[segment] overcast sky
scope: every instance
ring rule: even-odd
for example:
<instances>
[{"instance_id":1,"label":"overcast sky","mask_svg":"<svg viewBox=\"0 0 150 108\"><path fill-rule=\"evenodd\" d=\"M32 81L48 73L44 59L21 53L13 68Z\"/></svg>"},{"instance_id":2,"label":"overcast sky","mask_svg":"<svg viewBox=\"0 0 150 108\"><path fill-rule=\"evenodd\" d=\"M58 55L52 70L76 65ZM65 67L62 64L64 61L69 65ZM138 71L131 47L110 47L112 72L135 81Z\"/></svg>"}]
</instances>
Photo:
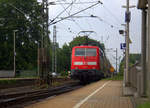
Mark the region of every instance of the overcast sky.
<instances>
[{"instance_id":1,"label":"overcast sky","mask_svg":"<svg viewBox=\"0 0 150 108\"><path fill-rule=\"evenodd\" d=\"M120 49L120 43L123 43L125 40L123 36L119 35L119 29L124 29L124 27L120 25L125 23L124 19L125 9L120 6L125 5L126 5L126 0L102 0L100 1L104 4L99 4L79 14L75 15L76 16L88 16L93 15L98 17L100 18L92 18L88 17L80 18L70 18L62 21L58 23L56 23L57 29L57 41L61 48L64 43L68 43L73 40L74 36L75 38L79 32L85 30L95 31L95 33L91 34L89 37L97 40L105 44L106 49L110 49L111 48L116 49L117 47L118 51L118 57L122 56L122 52ZM141 37L140 39L141 33L141 11L136 8L130 9L131 11L131 16L132 18L130 24L130 37L132 41L132 44L130 44L130 52L133 53L140 53L141 51ZM58 14L64 10L69 4L58 4L59 2L64 3L70 3L73 1L75 1L75 3L84 2L95 2L96 3L98 0L53 0L57 5L50 5L49 8L49 16L50 20L54 19ZM95 3L89 3L90 4L75 4L66 10L63 14L58 17L60 18L65 17L69 15L79 11L91 5ZM113 56L115 56L115 52L111 51L106 51L107 55L114 66L115 66L115 60ZM137 0L130 0L130 5L137 5ZM53 25L51 25L50 29L51 32L50 37L52 41L53 33ZM52 0L48 0L50 1L48 2L52 2ZM58 20L60 19L55 19Z\"/></svg>"}]
</instances>

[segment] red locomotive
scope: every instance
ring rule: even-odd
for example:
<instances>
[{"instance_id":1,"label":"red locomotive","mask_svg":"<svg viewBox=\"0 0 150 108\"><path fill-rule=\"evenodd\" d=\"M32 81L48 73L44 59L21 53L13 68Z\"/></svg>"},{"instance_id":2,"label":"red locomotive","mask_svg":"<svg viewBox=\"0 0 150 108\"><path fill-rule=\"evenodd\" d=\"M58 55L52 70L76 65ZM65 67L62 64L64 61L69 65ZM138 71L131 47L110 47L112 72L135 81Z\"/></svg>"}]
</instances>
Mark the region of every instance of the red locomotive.
<instances>
[{"instance_id":1,"label":"red locomotive","mask_svg":"<svg viewBox=\"0 0 150 108\"><path fill-rule=\"evenodd\" d=\"M72 51L72 55L71 70L71 77L74 79L78 79L82 82L87 83L94 80L98 80L103 77L104 77L104 73L106 65L105 61L107 61L105 55L104 57L104 53L99 47L90 45L85 45L87 46L77 46L73 47ZM108 66L107 67L108 69Z\"/></svg>"}]
</instances>

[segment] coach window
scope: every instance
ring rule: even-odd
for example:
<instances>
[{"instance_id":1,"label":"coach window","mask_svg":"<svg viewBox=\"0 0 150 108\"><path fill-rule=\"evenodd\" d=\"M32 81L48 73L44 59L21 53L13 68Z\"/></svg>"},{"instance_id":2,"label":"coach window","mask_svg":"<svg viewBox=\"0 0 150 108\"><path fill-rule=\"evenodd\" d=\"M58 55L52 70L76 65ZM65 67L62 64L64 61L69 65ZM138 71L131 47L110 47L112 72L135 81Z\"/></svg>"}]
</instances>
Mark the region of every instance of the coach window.
<instances>
[{"instance_id":1,"label":"coach window","mask_svg":"<svg viewBox=\"0 0 150 108\"><path fill-rule=\"evenodd\" d=\"M85 48L76 48L75 51L75 56L85 56Z\"/></svg>"}]
</instances>

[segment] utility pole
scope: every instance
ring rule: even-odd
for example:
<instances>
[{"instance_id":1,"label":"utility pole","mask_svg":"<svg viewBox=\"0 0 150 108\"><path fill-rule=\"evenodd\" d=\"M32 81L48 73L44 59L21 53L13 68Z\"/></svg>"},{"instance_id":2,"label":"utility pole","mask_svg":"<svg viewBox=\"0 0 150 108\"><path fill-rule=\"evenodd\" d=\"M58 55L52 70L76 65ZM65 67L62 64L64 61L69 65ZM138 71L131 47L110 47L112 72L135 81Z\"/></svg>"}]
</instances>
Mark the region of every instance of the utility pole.
<instances>
[{"instance_id":1,"label":"utility pole","mask_svg":"<svg viewBox=\"0 0 150 108\"><path fill-rule=\"evenodd\" d=\"M146 33L147 31L146 27L147 21L146 15L147 17L147 13L146 9L143 9L142 12L142 38L141 36L142 43L141 41L142 45L141 48L142 46L141 62L142 60L142 78L143 76L142 83L143 88L142 92L142 96L146 96L147 94L146 95L147 85L147 77L146 62L146 55L147 57L146 51L147 39L146 35L147 37Z\"/></svg>"},{"instance_id":2,"label":"utility pole","mask_svg":"<svg viewBox=\"0 0 150 108\"><path fill-rule=\"evenodd\" d=\"M129 25L131 18L131 11L130 13L129 8L133 8L137 6L132 5L134 6L130 6L129 4L129 0L127 0L126 4L127 5L122 7L125 8L126 8L125 16L126 28L126 73L125 86L129 86L130 85L129 76Z\"/></svg>"},{"instance_id":3,"label":"utility pole","mask_svg":"<svg viewBox=\"0 0 150 108\"><path fill-rule=\"evenodd\" d=\"M130 17L129 4L129 0L127 0L127 4L126 13L126 24L127 28L125 29L127 29L126 32L126 80L125 85L128 86L129 84L129 27Z\"/></svg>"},{"instance_id":4,"label":"utility pole","mask_svg":"<svg viewBox=\"0 0 150 108\"><path fill-rule=\"evenodd\" d=\"M56 44L57 40L56 35L57 30L56 32L56 26L54 24L53 33L53 46L52 51L53 49L52 56L52 72L58 73L57 72L57 57Z\"/></svg>"},{"instance_id":5,"label":"utility pole","mask_svg":"<svg viewBox=\"0 0 150 108\"><path fill-rule=\"evenodd\" d=\"M57 39L56 35L57 31L56 30L56 26L54 26L55 38L54 37L55 41L54 39L55 45L55 71L57 74L57 46L56 45Z\"/></svg>"},{"instance_id":6,"label":"utility pole","mask_svg":"<svg viewBox=\"0 0 150 108\"><path fill-rule=\"evenodd\" d=\"M42 16L43 20L42 18L43 22L43 31L42 40L41 47L44 48L42 47L47 47L47 42L48 40L47 39L49 35L49 29L48 31L49 25L49 18L48 11L49 13L48 4L48 0L42 0L43 11L42 14L43 12Z\"/></svg>"},{"instance_id":7,"label":"utility pole","mask_svg":"<svg viewBox=\"0 0 150 108\"><path fill-rule=\"evenodd\" d=\"M49 21L48 10L49 12L48 7L48 0L42 0L42 8L43 6L42 15L42 20L43 26L42 24L43 29L43 33L41 39L41 49L39 51L40 69L39 68L40 72L40 79L45 83L49 84L50 83L49 80L49 52L48 54L49 50L48 46L49 36L49 29L48 31L49 25Z\"/></svg>"},{"instance_id":8,"label":"utility pole","mask_svg":"<svg viewBox=\"0 0 150 108\"><path fill-rule=\"evenodd\" d=\"M125 65L126 69L125 70L125 86L129 86L129 25L131 17L131 14L129 10L130 6L129 8L129 0L127 0L126 4L127 5L122 7L126 8L125 17L126 27L125 34L126 32L125 38L126 44L126 48L125 51L126 49L125 54L126 52L125 56L126 54Z\"/></svg>"}]
</instances>

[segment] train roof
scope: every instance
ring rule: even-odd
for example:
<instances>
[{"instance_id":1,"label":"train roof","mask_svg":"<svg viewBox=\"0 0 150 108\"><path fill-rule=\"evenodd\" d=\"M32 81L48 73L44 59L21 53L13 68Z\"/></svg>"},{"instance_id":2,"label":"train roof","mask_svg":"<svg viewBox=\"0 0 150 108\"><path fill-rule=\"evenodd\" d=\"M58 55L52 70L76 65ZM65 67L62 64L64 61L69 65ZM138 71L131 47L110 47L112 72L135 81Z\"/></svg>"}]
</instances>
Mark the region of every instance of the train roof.
<instances>
[{"instance_id":1,"label":"train roof","mask_svg":"<svg viewBox=\"0 0 150 108\"><path fill-rule=\"evenodd\" d=\"M72 48L100 48L98 46L86 45L82 45L80 46L76 46Z\"/></svg>"},{"instance_id":2,"label":"train roof","mask_svg":"<svg viewBox=\"0 0 150 108\"><path fill-rule=\"evenodd\" d=\"M82 45L78 46L75 46L71 49L74 50L76 48L95 48L100 49L100 50L103 54L104 52L100 47L91 45Z\"/></svg>"}]
</instances>

